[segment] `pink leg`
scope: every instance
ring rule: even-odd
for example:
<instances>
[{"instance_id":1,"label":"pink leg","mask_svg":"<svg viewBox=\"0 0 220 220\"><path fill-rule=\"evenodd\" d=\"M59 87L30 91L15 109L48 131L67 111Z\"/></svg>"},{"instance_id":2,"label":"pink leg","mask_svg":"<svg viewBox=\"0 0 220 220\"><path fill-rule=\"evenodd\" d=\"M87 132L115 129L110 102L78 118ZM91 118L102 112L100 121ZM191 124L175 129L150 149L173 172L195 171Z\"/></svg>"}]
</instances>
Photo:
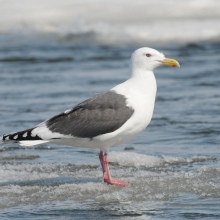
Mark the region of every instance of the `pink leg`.
<instances>
[{"instance_id":1,"label":"pink leg","mask_svg":"<svg viewBox=\"0 0 220 220\"><path fill-rule=\"evenodd\" d=\"M100 151L99 158L102 168L103 172L103 177L104 175L104 171L103 158L103 151Z\"/></svg>"},{"instance_id":2,"label":"pink leg","mask_svg":"<svg viewBox=\"0 0 220 220\"><path fill-rule=\"evenodd\" d=\"M104 154L104 157L103 155L103 151L100 151L99 157L101 165L102 165L103 175L104 182L105 182L112 185L128 186L132 184L130 184L125 181L115 179L111 179L111 177L108 164L108 160L107 153Z\"/></svg>"}]
</instances>

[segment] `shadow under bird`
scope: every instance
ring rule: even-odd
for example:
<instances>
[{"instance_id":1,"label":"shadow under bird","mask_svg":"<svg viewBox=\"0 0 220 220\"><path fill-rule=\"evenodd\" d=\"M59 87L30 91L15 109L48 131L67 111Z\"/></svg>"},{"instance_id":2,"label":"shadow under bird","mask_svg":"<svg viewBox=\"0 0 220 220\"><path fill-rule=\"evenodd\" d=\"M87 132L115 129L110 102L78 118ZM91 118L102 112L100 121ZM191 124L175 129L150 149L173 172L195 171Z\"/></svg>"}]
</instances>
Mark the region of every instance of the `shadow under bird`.
<instances>
[{"instance_id":1,"label":"shadow under bird","mask_svg":"<svg viewBox=\"0 0 220 220\"><path fill-rule=\"evenodd\" d=\"M104 94L100 94L83 102L68 110L51 118L32 128L18 132L2 136L3 143L18 143L25 146L30 146L45 143L51 143L61 145L65 145L77 147L96 149L100 149L99 157L103 172L103 176L104 182L113 185L127 186L132 184L124 181L111 178L108 162L108 149L112 146L118 145L126 143L135 138L147 127L151 120L153 113L157 87L153 70L161 65L166 65L174 67L180 67L179 63L175 60L167 58L163 54L151 48L143 47L135 51L131 56L130 69L130 78L123 83L116 86Z\"/></svg>"}]
</instances>

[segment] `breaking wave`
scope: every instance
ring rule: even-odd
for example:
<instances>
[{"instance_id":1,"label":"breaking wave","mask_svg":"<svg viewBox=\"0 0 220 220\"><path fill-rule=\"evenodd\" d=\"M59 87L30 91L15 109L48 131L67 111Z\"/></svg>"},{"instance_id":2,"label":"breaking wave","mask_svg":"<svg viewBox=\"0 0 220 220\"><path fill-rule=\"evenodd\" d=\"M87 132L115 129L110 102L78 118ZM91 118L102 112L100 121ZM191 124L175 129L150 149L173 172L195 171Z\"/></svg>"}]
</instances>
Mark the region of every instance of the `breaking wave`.
<instances>
[{"instance_id":1,"label":"breaking wave","mask_svg":"<svg viewBox=\"0 0 220 220\"><path fill-rule=\"evenodd\" d=\"M152 1L148 0L135 2L130 0L126 1L122 0L114 4L115 1L105 2L98 0L93 1L92 3L86 0L80 1L74 1L66 0L56 4L52 0L47 0L47 4L43 1L39 1L35 3L23 0L23 8L19 7L15 4L11 5L5 1L1 3L1 18L0 25L1 41L7 42L13 44L23 41L23 43L32 42L38 40L49 42L55 42L74 45L86 44L91 45L129 45L136 46L152 44L182 44L196 42L219 42L220 31L219 27L220 19L220 5L219 1L215 0L192 1L188 0L184 1L177 1L173 0L165 1L160 0ZM9 14L13 15L8 18Z\"/></svg>"}]
</instances>

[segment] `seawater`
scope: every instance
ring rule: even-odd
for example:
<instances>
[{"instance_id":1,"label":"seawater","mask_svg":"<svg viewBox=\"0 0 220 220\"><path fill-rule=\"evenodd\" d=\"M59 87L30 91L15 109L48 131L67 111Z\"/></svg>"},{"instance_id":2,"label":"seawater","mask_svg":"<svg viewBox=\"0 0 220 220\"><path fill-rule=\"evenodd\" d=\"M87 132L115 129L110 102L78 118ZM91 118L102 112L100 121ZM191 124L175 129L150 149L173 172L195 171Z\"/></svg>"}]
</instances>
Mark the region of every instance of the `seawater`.
<instances>
[{"instance_id":1,"label":"seawater","mask_svg":"<svg viewBox=\"0 0 220 220\"><path fill-rule=\"evenodd\" d=\"M24 147L14 144L0 145L0 219L200 219L216 219L220 217L220 149L219 145L220 123L219 111L220 101L219 89L220 83L220 44L216 37L219 33L215 26L218 19L218 1L203 1L202 5L195 1L185 1L189 9L189 16L178 18L191 28L193 20L199 24L196 28L207 33L200 36L199 32L195 31L195 38L186 38L191 35L177 26L182 32L183 41L178 41L177 31L172 33L168 23L170 17L177 17L174 10L166 15L166 10L170 11L168 6L161 10L156 7L159 1L152 5L154 11L151 16L160 28L162 20L167 32L163 36L158 28L154 29L158 37L154 41L152 36L140 38L139 30L147 31L147 26L141 26L140 20L136 19L136 35L127 17L123 18L106 13L104 24L98 23L99 17L89 14L89 1L84 1L84 13L80 8L80 2L73 13L74 17L81 10L81 16L73 25L67 22L66 16L57 19L59 5L42 4L43 0L39 5L42 13L52 7L56 16L46 17L44 23L30 13L25 15L28 19L22 30L12 25L22 13L18 11L6 25L0 25L0 135L30 128L53 116L70 108L86 99L101 93L126 80L129 76L128 66L131 53L140 46L150 46L179 61L181 68L162 66L155 70L158 89L153 118L150 124L141 135L129 143L111 148L109 153L110 169L113 178L129 181L133 185L129 187L110 186L103 183L101 168L98 157L99 151L47 144L30 147ZM120 8L127 2L128 9L133 7L132 1L121 1ZM212 18L208 10L203 11L203 7L213 8ZM125 41L123 34L125 30L130 30ZM167 41L167 35L174 37L173 41ZM7 2L1 2L2 8L7 6ZM97 10L94 5L90 6L91 11ZM65 8L68 0L61 5ZM107 6L100 5L102 11ZM159 23L158 15L163 16ZM182 1L178 1L177 10ZM203 15L203 22L198 18ZM110 6L110 12L114 11Z\"/></svg>"}]
</instances>

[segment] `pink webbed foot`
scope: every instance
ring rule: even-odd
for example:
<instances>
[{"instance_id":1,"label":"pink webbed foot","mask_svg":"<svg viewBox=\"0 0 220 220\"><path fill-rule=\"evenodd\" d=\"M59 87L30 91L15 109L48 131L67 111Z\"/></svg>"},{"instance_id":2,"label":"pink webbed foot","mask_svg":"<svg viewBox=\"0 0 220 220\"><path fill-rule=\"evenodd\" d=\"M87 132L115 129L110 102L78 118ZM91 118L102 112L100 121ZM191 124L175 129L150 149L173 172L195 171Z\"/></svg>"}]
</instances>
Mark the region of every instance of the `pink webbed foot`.
<instances>
[{"instance_id":1,"label":"pink webbed foot","mask_svg":"<svg viewBox=\"0 0 220 220\"><path fill-rule=\"evenodd\" d=\"M106 181L106 183L111 185L126 186L130 186L131 184L125 181L116 179L111 179L111 177L108 164L108 160L107 153L104 154L104 156L102 151L100 151L99 157L103 172L103 178L105 183Z\"/></svg>"},{"instance_id":2,"label":"pink webbed foot","mask_svg":"<svg viewBox=\"0 0 220 220\"><path fill-rule=\"evenodd\" d=\"M131 184L125 181L116 179L113 179L109 180L105 180L103 181L111 185L126 186L131 186Z\"/></svg>"}]
</instances>

